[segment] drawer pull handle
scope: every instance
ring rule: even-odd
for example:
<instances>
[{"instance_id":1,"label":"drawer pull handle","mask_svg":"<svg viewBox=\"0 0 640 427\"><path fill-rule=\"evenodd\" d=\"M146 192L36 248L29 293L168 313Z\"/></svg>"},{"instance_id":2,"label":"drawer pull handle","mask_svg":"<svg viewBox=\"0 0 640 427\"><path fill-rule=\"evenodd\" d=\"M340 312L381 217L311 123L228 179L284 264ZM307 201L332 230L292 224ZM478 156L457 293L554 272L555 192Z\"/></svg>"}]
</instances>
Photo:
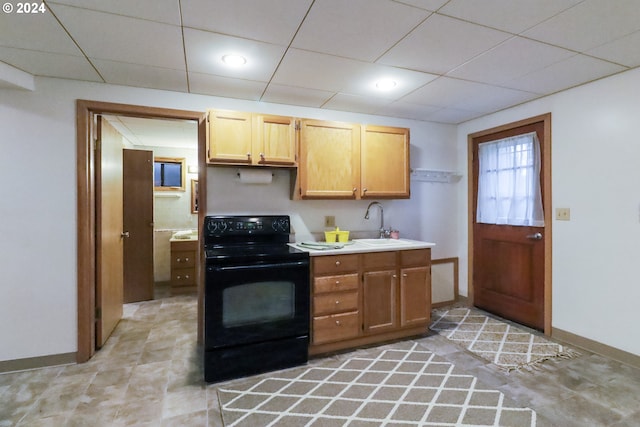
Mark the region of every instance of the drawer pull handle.
<instances>
[{"instance_id":1,"label":"drawer pull handle","mask_svg":"<svg viewBox=\"0 0 640 427\"><path fill-rule=\"evenodd\" d=\"M339 299L338 301L337 299L335 302L336 305L339 305L340 303Z\"/></svg>"},{"instance_id":2,"label":"drawer pull handle","mask_svg":"<svg viewBox=\"0 0 640 427\"><path fill-rule=\"evenodd\" d=\"M405 273L404 272L403 277L407 277L409 276Z\"/></svg>"},{"instance_id":3,"label":"drawer pull handle","mask_svg":"<svg viewBox=\"0 0 640 427\"><path fill-rule=\"evenodd\" d=\"M340 285L340 281L338 280L336 280L335 284L338 285Z\"/></svg>"},{"instance_id":4,"label":"drawer pull handle","mask_svg":"<svg viewBox=\"0 0 640 427\"><path fill-rule=\"evenodd\" d=\"M340 326L341 324L339 320L336 320L335 322L337 326Z\"/></svg>"},{"instance_id":5,"label":"drawer pull handle","mask_svg":"<svg viewBox=\"0 0 640 427\"><path fill-rule=\"evenodd\" d=\"M181 278L180 274L179 276L178 274L177 279L180 280Z\"/></svg>"},{"instance_id":6,"label":"drawer pull handle","mask_svg":"<svg viewBox=\"0 0 640 427\"><path fill-rule=\"evenodd\" d=\"M185 275L185 279L189 279L189 275Z\"/></svg>"},{"instance_id":7,"label":"drawer pull handle","mask_svg":"<svg viewBox=\"0 0 640 427\"><path fill-rule=\"evenodd\" d=\"M338 266L342 263L340 261L336 261L335 264L337 266Z\"/></svg>"}]
</instances>

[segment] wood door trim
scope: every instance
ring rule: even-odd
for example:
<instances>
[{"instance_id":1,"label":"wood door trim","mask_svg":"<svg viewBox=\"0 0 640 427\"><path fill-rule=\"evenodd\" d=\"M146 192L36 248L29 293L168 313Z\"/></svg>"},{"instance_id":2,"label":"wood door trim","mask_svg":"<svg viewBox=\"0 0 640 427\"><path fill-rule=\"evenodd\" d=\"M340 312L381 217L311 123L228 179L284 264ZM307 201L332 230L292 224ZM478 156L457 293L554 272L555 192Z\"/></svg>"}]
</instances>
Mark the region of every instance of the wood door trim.
<instances>
[{"instance_id":1,"label":"wood door trim","mask_svg":"<svg viewBox=\"0 0 640 427\"><path fill-rule=\"evenodd\" d=\"M468 135L467 147L468 205L468 298L473 302L473 252L474 248L473 217L474 208L473 175L473 140L486 135L506 131L510 129L524 126L543 121L544 134L543 163L543 198L545 230L544 249L545 268L544 283L544 335L551 335L552 327L552 211L551 158L551 112L496 127L476 132Z\"/></svg>"},{"instance_id":2,"label":"wood door trim","mask_svg":"<svg viewBox=\"0 0 640 427\"><path fill-rule=\"evenodd\" d=\"M95 321L95 304L96 244L95 235L96 225L95 220L96 208L95 179L94 175L95 159L91 138L93 117L97 114L112 114L148 118L194 120L198 122L199 204L206 207L206 112L171 109L85 100L76 100L76 119L77 223L77 344L76 360L79 363L86 362L93 355L95 347L94 325ZM198 340L202 341L202 330L201 315L203 306L202 269L198 268ZM200 209L197 222L202 225L205 214L205 209ZM204 260L200 252L200 266Z\"/></svg>"}]
</instances>

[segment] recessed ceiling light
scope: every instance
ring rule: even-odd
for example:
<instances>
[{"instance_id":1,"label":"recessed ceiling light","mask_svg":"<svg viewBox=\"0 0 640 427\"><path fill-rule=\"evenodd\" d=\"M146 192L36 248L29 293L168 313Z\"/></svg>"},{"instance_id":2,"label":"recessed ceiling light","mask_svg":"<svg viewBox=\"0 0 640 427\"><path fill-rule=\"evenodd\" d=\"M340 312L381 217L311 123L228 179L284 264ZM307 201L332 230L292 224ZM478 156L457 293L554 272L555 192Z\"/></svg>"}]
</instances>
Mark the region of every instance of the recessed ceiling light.
<instances>
[{"instance_id":1,"label":"recessed ceiling light","mask_svg":"<svg viewBox=\"0 0 640 427\"><path fill-rule=\"evenodd\" d=\"M227 54L222 57L222 60L226 65L234 67L239 67L245 65L247 62L246 58L243 56L235 54Z\"/></svg>"},{"instance_id":2,"label":"recessed ceiling light","mask_svg":"<svg viewBox=\"0 0 640 427\"><path fill-rule=\"evenodd\" d=\"M390 90L397 86L397 82L391 79L382 79L377 81L375 85L378 90Z\"/></svg>"}]
</instances>

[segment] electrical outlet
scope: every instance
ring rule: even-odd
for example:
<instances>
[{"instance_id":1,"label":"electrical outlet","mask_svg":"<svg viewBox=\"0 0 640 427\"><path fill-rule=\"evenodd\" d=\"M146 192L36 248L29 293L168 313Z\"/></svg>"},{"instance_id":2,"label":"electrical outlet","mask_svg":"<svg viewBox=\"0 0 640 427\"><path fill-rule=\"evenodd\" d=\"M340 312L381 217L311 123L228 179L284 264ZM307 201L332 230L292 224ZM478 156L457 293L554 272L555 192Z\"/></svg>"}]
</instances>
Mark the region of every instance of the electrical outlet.
<instances>
[{"instance_id":1,"label":"electrical outlet","mask_svg":"<svg viewBox=\"0 0 640 427\"><path fill-rule=\"evenodd\" d=\"M556 220L570 221L570 208L557 208L556 211Z\"/></svg>"},{"instance_id":2,"label":"electrical outlet","mask_svg":"<svg viewBox=\"0 0 640 427\"><path fill-rule=\"evenodd\" d=\"M335 216L325 216L324 219L324 226L327 227L336 227Z\"/></svg>"}]
</instances>

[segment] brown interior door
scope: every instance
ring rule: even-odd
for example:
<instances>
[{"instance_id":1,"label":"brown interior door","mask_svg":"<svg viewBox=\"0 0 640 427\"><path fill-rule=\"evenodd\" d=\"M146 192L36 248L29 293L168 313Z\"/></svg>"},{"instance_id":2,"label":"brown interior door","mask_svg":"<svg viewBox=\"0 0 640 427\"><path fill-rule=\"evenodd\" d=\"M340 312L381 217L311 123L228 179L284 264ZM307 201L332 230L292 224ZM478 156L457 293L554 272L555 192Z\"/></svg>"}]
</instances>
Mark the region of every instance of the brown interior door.
<instances>
[{"instance_id":1,"label":"brown interior door","mask_svg":"<svg viewBox=\"0 0 640 427\"><path fill-rule=\"evenodd\" d=\"M128 234L128 238L124 239L124 302L128 303L153 299L154 282L153 271L153 151L125 149L123 153L123 172L124 182L123 197L124 229Z\"/></svg>"},{"instance_id":2,"label":"brown interior door","mask_svg":"<svg viewBox=\"0 0 640 427\"><path fill-rule=\"evenodd\" d=\"M545 325L545 227L534 227L486 224L476 222L478 187L478 144L535 131L540 142L542 171L545 167L544 139L545 134L543 121L506 128L493 132L471 137L471 147L473 158L473 207L472 212L473 242L473 271L472 280L474 305L487 311L533 328L543 330ZM541 189L545 191L544 173L541 173ZM543 193L543 204L546 197ZM549 207L543 206L545 210Z\"/></svg>"},{"instance_id":3,"label":"brown interior door","mask_svg":"<svg viewBox=\"0 0 640 427\"><path fill-rule=\"evenodd\" d=\"M121 134L99 115L97 119L96 170L96 261L96 348L102 347L115 328L122 316L123 310L123 248L124 244L123 223L123 176L122 165L123 147Z\"/></svg>"}]
</instances>

